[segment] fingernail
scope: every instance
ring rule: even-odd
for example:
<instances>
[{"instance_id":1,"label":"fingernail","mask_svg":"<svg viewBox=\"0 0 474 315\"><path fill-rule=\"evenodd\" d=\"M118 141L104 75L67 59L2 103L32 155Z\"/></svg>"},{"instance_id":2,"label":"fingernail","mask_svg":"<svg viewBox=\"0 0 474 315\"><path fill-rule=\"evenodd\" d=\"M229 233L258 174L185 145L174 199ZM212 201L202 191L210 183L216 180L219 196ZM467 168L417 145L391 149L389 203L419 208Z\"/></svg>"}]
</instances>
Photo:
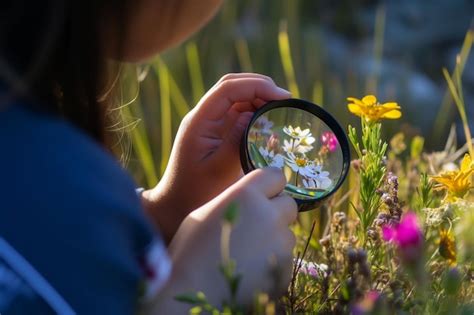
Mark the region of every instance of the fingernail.
<instances>
[{"instance_id":1,"label":"fingernail","mask_svg":"<svg viewBox=\"0 0 474 315\"><path fill-rule=\"evenodd\" d=\"M277 87L278 91L283 94L287 94L291 95L291 92L287 90L280 87Z\"/></svg>"}]
</instances>

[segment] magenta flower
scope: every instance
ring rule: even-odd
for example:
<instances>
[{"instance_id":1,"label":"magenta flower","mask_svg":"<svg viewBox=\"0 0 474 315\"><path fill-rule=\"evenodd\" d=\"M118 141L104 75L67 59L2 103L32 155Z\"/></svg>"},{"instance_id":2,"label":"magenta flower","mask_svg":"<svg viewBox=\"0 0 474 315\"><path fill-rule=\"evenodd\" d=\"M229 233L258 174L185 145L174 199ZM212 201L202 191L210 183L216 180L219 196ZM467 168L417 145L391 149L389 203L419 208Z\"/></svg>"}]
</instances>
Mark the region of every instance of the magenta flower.
<instances>
[{"instance_id":1,"label":"magenta flower","mask_svg":"<svg viewBox=\"0 0 474 315\"><path fill-rule=\"evenodd\" d=\"M383 238L387 241L395 244L399 250L402 257L406 262L412 262L420 256L423 243L423 239L422 232L417 219L416 214L412 212L407 212L402 218L399 224L394 226L386 225L382 227Z\"/></svg>"},{"instance_id":2,"label":"magenta flower","mask_svg":"<svg viewBox=\"0 0 474 315\"><path fill-rule=\"evenodd\" d=\"M324 132L321 136L321 140L323 145L324 145L328 148L330 152L334 152L337 149L338 143L337 137L331 132Z\"/></svg>"}]
</instances>

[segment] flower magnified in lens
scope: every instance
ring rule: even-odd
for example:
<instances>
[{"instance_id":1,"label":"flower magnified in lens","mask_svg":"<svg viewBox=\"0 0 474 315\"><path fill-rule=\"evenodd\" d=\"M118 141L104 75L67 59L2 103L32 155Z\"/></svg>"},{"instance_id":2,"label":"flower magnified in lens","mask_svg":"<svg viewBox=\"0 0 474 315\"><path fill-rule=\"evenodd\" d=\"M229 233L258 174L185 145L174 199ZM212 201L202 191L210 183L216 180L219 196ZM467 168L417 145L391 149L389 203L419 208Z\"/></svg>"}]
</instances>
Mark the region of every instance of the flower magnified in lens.
<instances>
[{"instance_id":1,"label":"flower magnified in lens","mask_svg":"<svg viewBox=\"0 0 474 315\"><path fill-rule=\"evenodd\" d=\"M304 154L312 150L314 146L310 146L302 145L300 141L295 139L290 139L288 142L285 138L282 148L286 153L297 153Z\"/></svg>"},{"instance_id":2,"label":"flower magnified in lens","mask_svg":"<svg viewBox=\"0 0 474 315\"><path fill-rule=\"evenodd\" d=\"M299 140L299 143L304 146L309 146L316 141L315 140L315 139L310 131L310 129L306 129L302 130L299 126L295 128L293 128L290 124L288 127L284 127L283 129L284 133L285 133L294 139Z\"/></svg>"},{"instance_id":3,"label":"flower magnified in lens","mask_svg":"<svg viewBox=\"0 0 474 315\"><path fill-rule=\"evenodd\" d=\"M306 168L304 175L305 175L306 179L303 179L303 184L306 188L313 189L327 189L332 185L332 180L328 177L330 172L323 171L321 165L310 164Z\"/></svg>"},{"instance_id":4,"label":"flower magnified in lens","mask_svg":"<svg viewBox=\"0 0 474 315\"><path fill-rule=\"evenodd\" d=\"M253 126L254 128L258 129L261 134L265 134L269 135L273 133L272 132L271 128L273 127L274 123L271 121L265 116L260 116L255 122Z\"/></svg>"},{"instance_id":5,"label":"flower magnified in lens","mask_svg":"<svg viewBox=\"0 0 474 315\"><path fill-rule=\"evenodd\" d=\"M262 156L271 167L283 168L284 164L284 157L280 154L276 154L272 151L267 150L266 148L261 147L260 146L259 151Z\"/></svg>"},{"instance_id":6,"label":"flower magnified in lens","mask_svg":"<svg viewBox=\"0 0 474 315\"><path fill-rule=\"evenodd\" d=\"M446 197L446 201L450 202L455 201L459 198L463 198L472 187L471 177L474 172L474 165L469 154L465 154L465 155L461 163L459 171L448 171L436 176L431 177L437 184L435 188L438 189L445 189L449 192Z\"/></svg>"},{"instance_id":7,"label":"flower magnified in lens","mask_svg":"<svg viewBox=\"0 0 474 315\"><path fill-rule=\"evenodd\" d=\"M280 151L280 140L278 134L274 133L273 133L268 140L266 144L267 145L267 149L270 150L277 152Z\"/></svg>"},{"instance_id":8,"label":"flower magnified in lens","mask_svg":"<svg viewBox=\"0 0 474 315\"><path fill-rule=\"evenodd\" d=\"M324 132L321 136L321 141L323 145L327 147L330 152L334 152L337 148L338 144L339 144L337 138L334 134L334 133L327 131L329 132Z\"/></svg>"},{"instance_id":9,"label":"flower magnified in lens","mask_svg":"<svg viewBox=\"0 0 474 315\"><path fill-rule=\"evenodd\" d=\"M350 112L358 116L364 118L368 122L374 122L379 120L383 118L390 119L397 119L401 117L400 106L395 102L390 102L382 104L378 102L376 97L373 95L367 95L360 100L356 98L350 97L346 99L351 103L348 104L348 108Z\"/></svg>"},{"instance_id":10,"label":"flower magnified in lens","mask_svg":"<svg viewBox=\"0 0 474 315\"><path fill-rule=\"evenodd\" d=\"M310 161L303 155L296 155L291 152L287 152L288 158L285 158L286 162L287 160L287 165L296 173L300 174L305 175L307 171L307 167L310 163Z\"/></svg>"},{"instance_id":11,"label":"flower magnified in lens","mask_svg":"<svg viewBox=\"0 0 474 315\"><path fill-rule=\"evenodd\" d=\"M305 188L308 190L301 189L297 192L313 197L315 196L315 191L325 191L329 189L333 183L329 172L323 170L327 154L335 150L339 144L337 139L333 133L329 131L317 131L322 133L316 136L322 140L316 144L316 137L313 136L310 123L305 123L309 128L303 129L299 126L295 125L280 125L276 124L266 116L261 116L261 118L257 119L248 134L248 140L252 143L250 147L252 153L255 157L257 165L261 167L266 165L283 169L287 177L288 183L299 188Z\"/></svg>"}]
</instances>

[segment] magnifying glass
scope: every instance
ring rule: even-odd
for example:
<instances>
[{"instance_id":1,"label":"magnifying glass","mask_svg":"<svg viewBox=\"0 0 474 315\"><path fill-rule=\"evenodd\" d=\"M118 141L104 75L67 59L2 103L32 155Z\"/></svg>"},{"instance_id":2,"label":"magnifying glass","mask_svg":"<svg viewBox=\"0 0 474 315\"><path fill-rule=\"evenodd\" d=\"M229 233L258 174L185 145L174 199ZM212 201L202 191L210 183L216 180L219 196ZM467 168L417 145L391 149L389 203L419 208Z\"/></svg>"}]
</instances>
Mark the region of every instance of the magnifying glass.
<instances>
[{"instance_id":1,"label":"magnifying glass","mask_svg":"<svg viewBox=\"0 0 474 315\"><path fill-rule=\"evenodd\" d=\"M307 211L318 207L322 201L332 195L343 183L349 170L350 162L350 153L348 141L345 132L336 120L326 111L317 105L300 99L288 99L284 100L272 101L264 105L255 112L243 136L240 149L240 157L243 170L247 173L255 169L270 166L282 169L287 179L286 192L296 200L299 211Z\"/></svg>"}]
</instances>

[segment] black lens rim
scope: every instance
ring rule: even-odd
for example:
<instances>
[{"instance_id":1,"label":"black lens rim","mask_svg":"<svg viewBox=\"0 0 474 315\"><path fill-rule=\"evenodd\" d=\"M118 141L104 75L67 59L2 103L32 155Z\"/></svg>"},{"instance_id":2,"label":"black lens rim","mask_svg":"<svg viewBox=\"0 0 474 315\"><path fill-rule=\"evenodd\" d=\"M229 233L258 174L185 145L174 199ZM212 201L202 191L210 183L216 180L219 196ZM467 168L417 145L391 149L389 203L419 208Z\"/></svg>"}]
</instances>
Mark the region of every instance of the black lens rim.
<instances>
[{"instance_id":1,"label":"black lens rim","mask_svg":"<svg viewBox=\"0 0 474 315\"><path fill-rule=\"evenodd\" d=\"M314 115L324 122L333 132L339 142L342 151L343 163L343 167L341 171L341 175L333 190L324 196L310 200L294 198L298 205L298 210L301 212L314 209L319 206L321 202L333 195L341 186L345 180L349 171L351 158L350 155L349 141L344 130L334 117L320 106L302 99L286 99L282 100L271 101L265 104L254 113L243 135L240 146L240 155L241 165L244 172L246 174L256 169L252 162L248 148L248 135L252 125L260 116L269 111L278 108L287 107L294 108L306 111Z\"/></svg>"}]
</instances>

